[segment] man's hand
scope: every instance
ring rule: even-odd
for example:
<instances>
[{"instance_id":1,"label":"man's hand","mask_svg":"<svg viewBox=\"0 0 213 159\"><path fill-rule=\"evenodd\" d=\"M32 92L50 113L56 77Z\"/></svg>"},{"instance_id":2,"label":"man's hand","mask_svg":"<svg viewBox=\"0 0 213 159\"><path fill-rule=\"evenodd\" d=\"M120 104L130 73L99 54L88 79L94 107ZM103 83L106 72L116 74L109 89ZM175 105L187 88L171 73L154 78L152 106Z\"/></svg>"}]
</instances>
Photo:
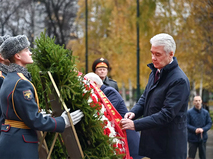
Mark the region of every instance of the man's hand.
<instances>
[{"instance_id":1,"label":"man's hand","mask_svg":"<svg viewBox=\"0 0 213 159\"><path fill-rule=\"evenodd\" d=\"M195 131L196 135L197 134L203 133L203 129L201 128L197 128Z\"/></svg>"},{"instance_id":2,"label":"man's hand","mask_svg":"<svg viewBox=\"0 0 213 159\"><path fill-rule=\"evenodd\" d=\"M133 119L135 116L136 115L132 112L129 112L125 114L124 119Z\"/></svg>"},{"instance_id":3,"label":"man's hand","mask_svg":"<svg viewBox=\"0 0 213 159\"><path fill-rule=\"evenodd\" d=\"M130 130L135 130L134 122L132 120L128 119L122 119L120 122L122 129L123 130L129 129Z\"/></svg>"},{"instance_id":4,"label":"man's hand","mask_svg":"<svg viewBox=\"0 0 213 159\"><path fill-rule=\"evenodd\" d=\"M82 111L81 110L77 110L71 113L70 114L73 124L74 125L78 123L78 121L79 123L81 119L84 115ZM65 128L69 127L70 125L71 127L69 119L67 115L67 113L68 112L64 111L61 116L64 118L65 124Z\"/></svg>"}]
</instances>

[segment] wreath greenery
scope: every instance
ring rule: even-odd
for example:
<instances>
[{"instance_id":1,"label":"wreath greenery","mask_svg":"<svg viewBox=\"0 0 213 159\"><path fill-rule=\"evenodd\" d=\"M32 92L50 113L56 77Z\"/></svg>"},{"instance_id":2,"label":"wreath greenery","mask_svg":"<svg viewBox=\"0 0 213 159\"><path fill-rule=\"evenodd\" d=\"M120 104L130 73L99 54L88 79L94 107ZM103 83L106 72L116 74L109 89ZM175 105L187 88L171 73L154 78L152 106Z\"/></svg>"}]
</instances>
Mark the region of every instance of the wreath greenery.
<instances>
[{"instance_id":1,"label":"wreath greenery","mask_svg":"<svg viewBox=\"0 0 213 159\"><path fill-rule=\"evenodd\" d=\"M117 148L113 147L113 143L111 138L104 134L103 129L104 122L100 120L98 116L94 115L98 111L100 110L101 105L97 103L92 103L88 104L88 100L91 94L90 90L85 92L85 86L82 79L83 77L78 75L78 71L76 67L77 57L73 56L71 50L66 49L62 46L55 44L55 38L51 38L47 36L45 31L40 34L40 38L35 39L35 47L33 50L32 48L34 64L28 67L28 69L32 76L33 82L37 90L40 102L40 107L44 109L51 108L51 106L46 104L45 100L45 96L52 93L50 88L51 82L47 74L47 70L51 72L59 90L62 98L65 102L67 106L72 111L79 109L84 113L84 116L80 123L78 123L75 127L85 158L86 159L114 159L123 158L123 155L119 155L115 153ZM54 158L68 158L67 153L63 153L63 148L60 144L60 142L57 142L51 157ZM49 133L45 140L51 140L51 133ZM46 82L41 81L40 77L44 78ZM50 145L49 141L46 142ZM91 107L90 105L94 105Z\"/></svg>"}]
</instances>

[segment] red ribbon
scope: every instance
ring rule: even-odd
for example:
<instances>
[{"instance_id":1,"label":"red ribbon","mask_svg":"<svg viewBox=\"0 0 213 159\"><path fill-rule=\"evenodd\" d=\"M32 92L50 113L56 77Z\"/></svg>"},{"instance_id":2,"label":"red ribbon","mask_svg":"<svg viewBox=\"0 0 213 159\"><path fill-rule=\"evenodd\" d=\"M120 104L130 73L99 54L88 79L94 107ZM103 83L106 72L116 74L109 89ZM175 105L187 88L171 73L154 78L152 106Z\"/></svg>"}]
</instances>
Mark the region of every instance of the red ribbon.
<instances>
[{"instance_id":1,"label":"red ribbon","mask_svg":"<svg viewBox=\"0 0 213 159\"><path fill-rule=\"evenodd\" d=\"M121 139L125 144L125 148L124 146L126 153L126 154L124 158L125 159L131 159L128 146L126 131L121 129L120 122L120 121L122 118L121 116L114 107L109 100L101 90L91 81L90 82L90 87L93 88L95 93L101 101L101 102L104 106L106 109L107 113L106 117L115 124L115 131L120 135L118 136L122 138ZM120 153L122 153L121 151Z\"/></svg>"}]
</instances>

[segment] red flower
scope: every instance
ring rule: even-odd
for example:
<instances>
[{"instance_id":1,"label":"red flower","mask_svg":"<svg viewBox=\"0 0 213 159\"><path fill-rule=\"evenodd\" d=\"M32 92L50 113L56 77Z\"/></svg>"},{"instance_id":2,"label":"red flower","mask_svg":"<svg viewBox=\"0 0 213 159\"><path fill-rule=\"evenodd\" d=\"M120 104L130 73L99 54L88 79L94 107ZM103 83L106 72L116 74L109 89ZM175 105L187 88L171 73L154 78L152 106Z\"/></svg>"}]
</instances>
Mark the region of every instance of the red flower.
<instances>
[{"instance_id":1,"label":"red flower","mask_svg":"<svg viewBox=\"0 0 213 159\"><path fill-rule=\"evenodd\" d=\"M84 73L78 71L77 70L78 74L77 76L80 76Z\"/></svg>"},{"instance_id":2,"label":"red flower","mask_svg":"<svg viewBox=\"0 0 213 159\"><path fill-rule=\"evenodd\" d=\"M94 103L98 103L97 98L96 100L96 96L95 98L92 94L91 97Z\"/></svg>"},{"instance_id":3,"label":"red flower","mask_svg":"<svg viewBox=\"0 0 213 159\"><path fill-rule=\"evenodd\" d=\"M119 144L118 142L118 148L123 148L122 144Z\"/></svg>"},{"instance_id":4,"label":"red flower","mask_svg":"<svg viewBox=\"0 0 213 159\"><path fill-rule=\"evenodd\" d=\"M107 125L108 123L108 121L106 120L104 120L104 124Z\"/></svg>"},{"instance_id":5,"label":"red flower","mask_svg":"<svg viewBox=\"0 0 213 159\"><path fill-rule=\"evenodd\" d=\"M116 154L121 154L120 150L118 149L114 149L116 150Z\"/></svg>"},{"instance_id":6,"label":"red flower","mask_svg":"<svg viewBox=\"0 0 213 159\"><path fill-rule=\"evenodd\" d=\"M100 106L96 109L101 110L102 106L102 104L100 102L96 103Z\"/></svg>"},{"instance_id":7,"label":"red flower","mask_svg":"<svg viewBox=\"0 0 213 159\"><path fill-rule=\"evenodd\" d=\"M90 103L90 107L92 107L92 108L96 106L96 104L92 102Z\"/></svg>"},{"instance_id":8,"label":"red flower","mask_svg":"<svg viewBox=\"0 0 213 159\"><path fill-rule=\"evenodd\" d=\"M89 85L85 84L84 86L86 90L90 90L91 89Z\"/></svg>"},{"instance_id":9,"label":"red flower","mask_svg":"<svg viewBox=\"0 0 213 159\"><path fill-rule=\"evenodd\" d=\"M104 129L104 134L109 136L110 132L111 133L109 128L105 128L107 129Z\"/></svg>"}]
</instances>

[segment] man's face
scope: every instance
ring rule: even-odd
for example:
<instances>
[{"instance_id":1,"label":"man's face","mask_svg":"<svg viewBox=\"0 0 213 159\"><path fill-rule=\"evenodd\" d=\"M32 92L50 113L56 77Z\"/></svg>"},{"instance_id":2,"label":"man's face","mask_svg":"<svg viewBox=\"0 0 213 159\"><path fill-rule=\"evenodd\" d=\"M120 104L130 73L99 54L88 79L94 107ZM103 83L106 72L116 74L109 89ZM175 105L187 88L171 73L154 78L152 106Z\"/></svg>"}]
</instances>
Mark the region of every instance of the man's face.
<instances>
[{"instance_id":1,"label":"man's face","mask_svg":"<svg viewBox=\"0 0 213 159\"><path fill-rule=\"evenodd\" d=\"M195 96L194 99L193 103L196 109L201 109L202 105L202 100L200 96Z\"/></svg>"},{"instance_id":2,"label":"man's face","mask_svg":"<svg viewBox=\"0 0 213 159\"><path fill-rule=\"evenodd\" d=\"M100 68L96 68L95 72L103 81L107 75L108 71L108 69L104 67L98 67Z\"/></svg>"},{"instance_id":3,"label":"man's face","mask_svg":"<svg viewBox=\"0 0 213 159\"><path fill-rule=\"evenodd\" d=\"M165 52L164 47L165 46L152 46L151 49L152 59L152 63L153 63L155 68L160 69L161 69L171 62L173 57L173 52L167 53Z\"/></svg>"},{"instance_id":4,"label":"man's face","mask_svg":"<svg viewBox=\"0 0 213 159\"><path fill-rule=\"evenodd\" d=\"M18 53L20 56L20 61L23 67L24 66L27 64L32 64L33 62L32 58L32 54L28 48L26 48L24 49Z\"/></svg>"}]
</instances>

